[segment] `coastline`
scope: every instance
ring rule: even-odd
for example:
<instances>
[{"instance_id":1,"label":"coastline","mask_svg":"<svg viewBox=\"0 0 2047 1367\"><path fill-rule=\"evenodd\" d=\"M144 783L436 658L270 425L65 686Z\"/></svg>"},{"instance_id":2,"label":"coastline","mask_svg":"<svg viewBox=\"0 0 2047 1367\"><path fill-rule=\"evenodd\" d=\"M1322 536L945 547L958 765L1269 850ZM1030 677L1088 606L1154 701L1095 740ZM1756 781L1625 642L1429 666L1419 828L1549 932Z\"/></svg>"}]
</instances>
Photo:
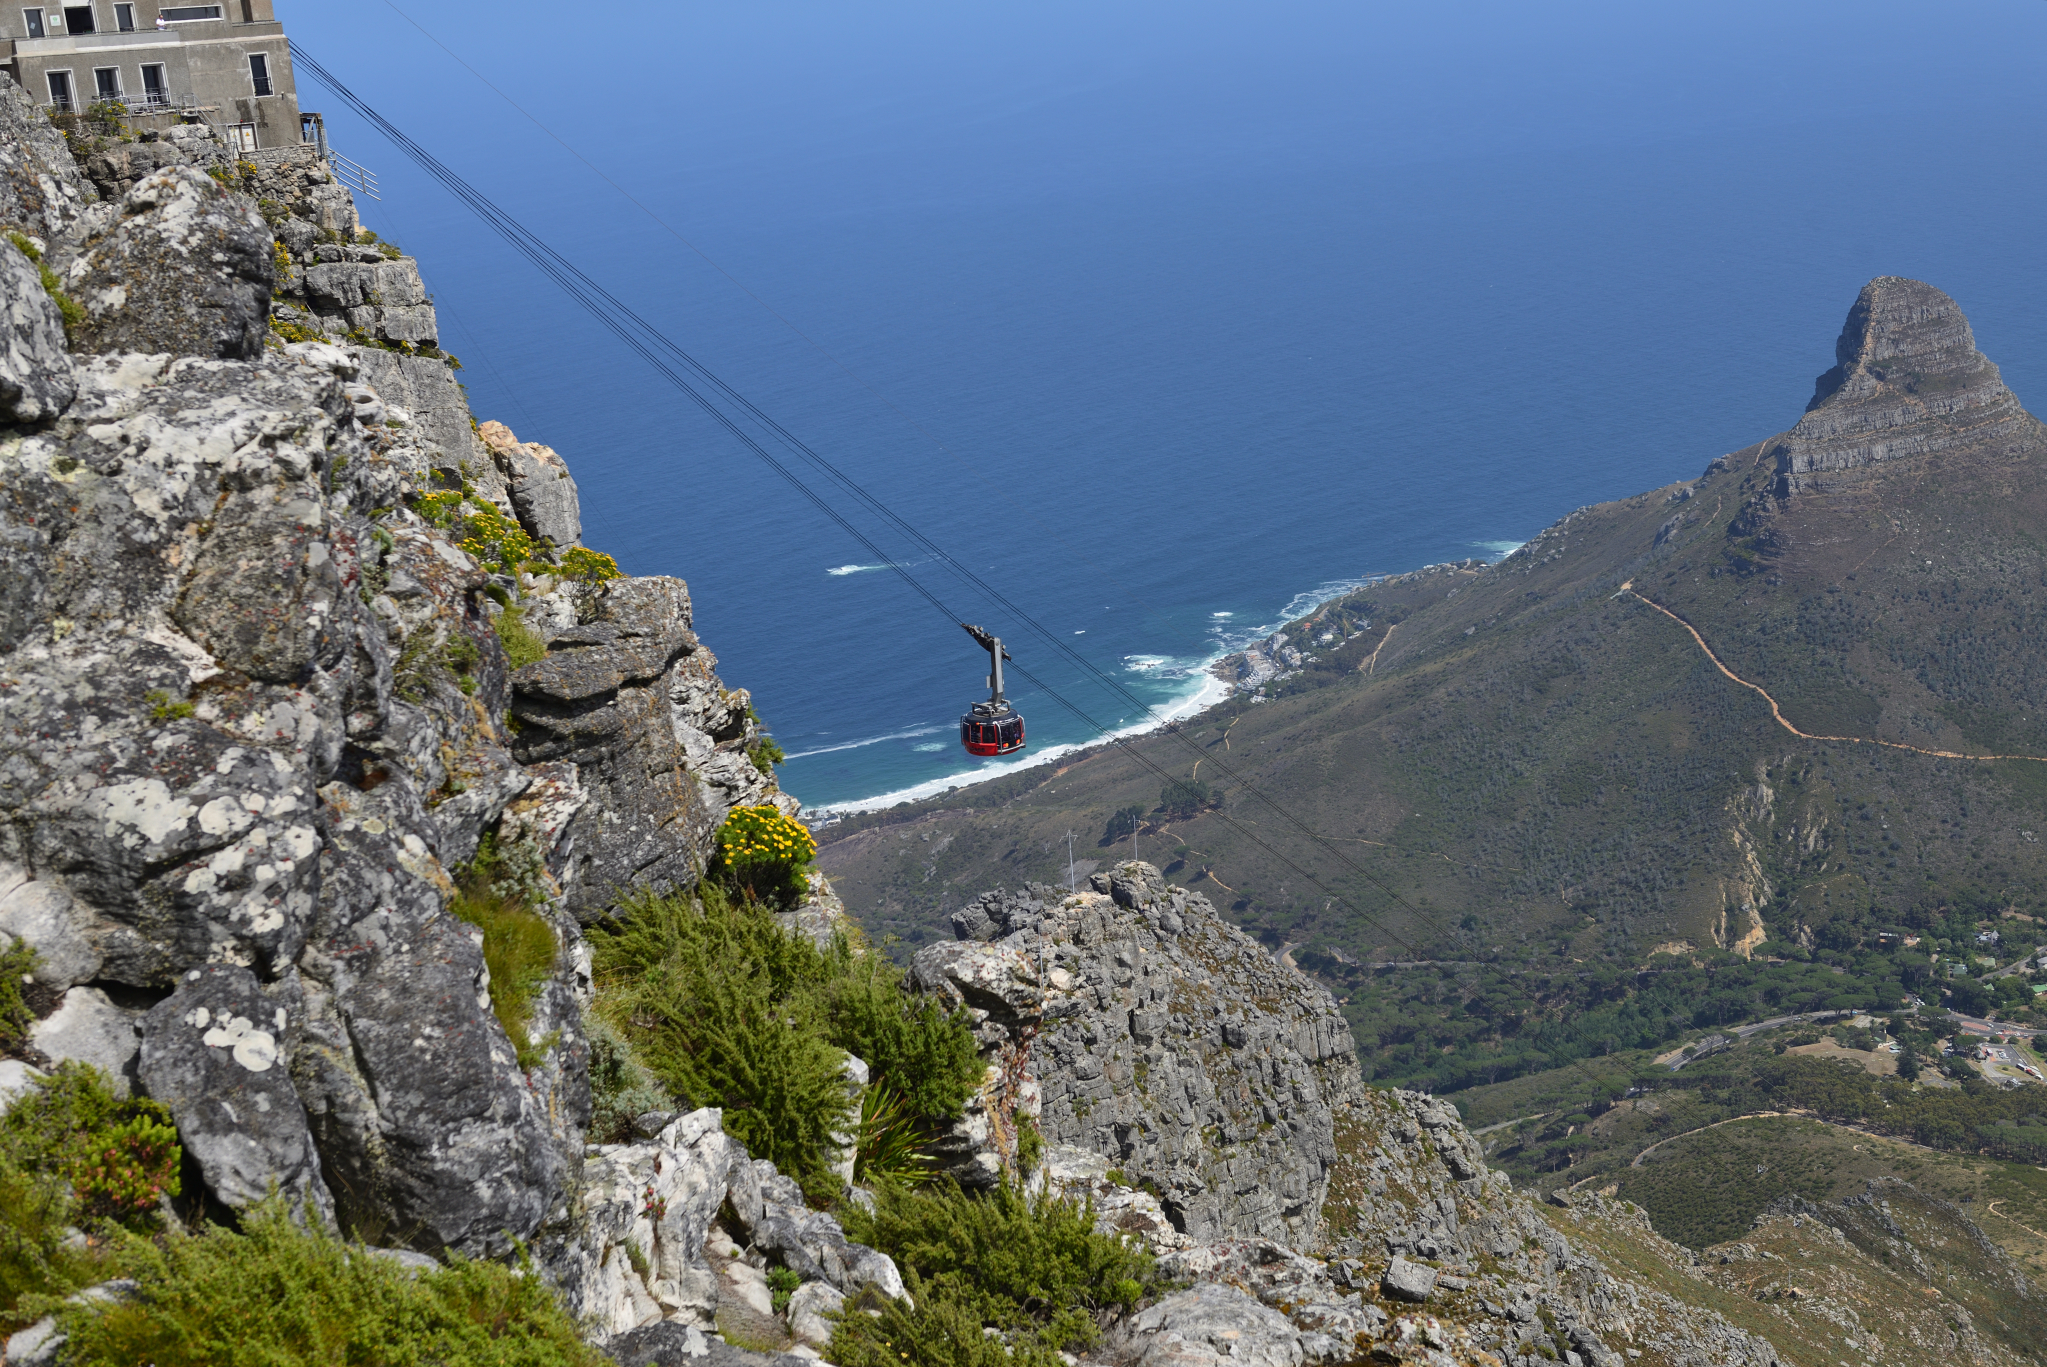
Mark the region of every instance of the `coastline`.
<instances>
[{"instance_id":1,"label":"coastline","mask_svg":"<svg viewBox=\"0 0 2047 1367\"><path fill-rule=\"evenodd\" d=\"M1270 680L1269 675L1248 686L1239 683L1231 661L1240 661L1278 632L1335 601L1368 586L1403 576L1371 574L1352 579L1330 581L1290 598L1277 621L1259 629L1190 668L1188 677L1201 680L1197 688L1179 700L1153 707L1145 719L1081 741L1065 742L1029 752L1026 758L926 780L869 797L803 807L802 820L818 829L842 818L932 798L957 788L970 786L1057 761L1072 754L1118 740L1149 733L1169 724L1200 715L1238 692L1248 692ZM933 727L918 732L936 735L950 727ZM837 749L876 742L862 740ZM1413 573L1425 573L1437 567L1430 566Z\"/></svg>"}]
</instances>

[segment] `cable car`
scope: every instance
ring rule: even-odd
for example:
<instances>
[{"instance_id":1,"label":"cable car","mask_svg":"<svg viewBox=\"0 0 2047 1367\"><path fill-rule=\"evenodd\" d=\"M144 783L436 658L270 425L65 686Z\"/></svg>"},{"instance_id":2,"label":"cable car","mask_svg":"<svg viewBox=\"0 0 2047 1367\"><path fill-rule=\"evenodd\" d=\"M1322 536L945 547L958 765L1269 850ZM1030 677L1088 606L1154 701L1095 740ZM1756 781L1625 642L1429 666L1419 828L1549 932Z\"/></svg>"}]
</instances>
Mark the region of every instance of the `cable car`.
<instances>
[{"instance_id":1,"label":"cable car","mask_svg":"<svg viewBox=\"0 0 2047 1367\"><path fill-rule=\"evenodd\" d=\"M999 639L972 625L960 624L990 654L991 670L988 681L992 694L987 701L974 703L961 719L961 743L968 753L980 757L992 757L1011 754L1023 750L1026 744L1024 716L1012 708L1003 694L1002 662L1009 658Z\"/></svg>"}]
</instances>

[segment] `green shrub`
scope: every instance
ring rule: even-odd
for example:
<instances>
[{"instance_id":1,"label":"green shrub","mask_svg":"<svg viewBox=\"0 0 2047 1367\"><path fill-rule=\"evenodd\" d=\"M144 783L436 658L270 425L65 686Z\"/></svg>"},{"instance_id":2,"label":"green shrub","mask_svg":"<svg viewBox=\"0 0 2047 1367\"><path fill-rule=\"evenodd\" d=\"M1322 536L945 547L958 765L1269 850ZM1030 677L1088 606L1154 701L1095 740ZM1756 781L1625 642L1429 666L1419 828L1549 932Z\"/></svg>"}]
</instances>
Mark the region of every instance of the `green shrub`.
<instances>
[{"instance_id":1,"label":"green shrub","mask_svg":"<svg viewBox=\"0 0 2047 1367\"><path fill-rule=\"evenodd\" d=\"M469 1260L418 1275L385 1259L369 1257L317 1228L301 1229L275 1201L243 1215L241 1233L214 1226L195 1236L174 1235L154 1244L136 1238L119 1254L126 1273L141 1284L141 1297L128 1303L63 1308L61 1323L70 1340L66 1361L82 1365L182 1367L598 1367L607 1360L580 1341L576 1325L534 1271Z\"/></svg>"},{"instance_id":2,"label":"green shrub","mask_svg":"<svg viewBox=\"0 0 2047 1367\"><path fill-rule=\"evenodd\" d=\"M848 1128L850 1103L842 1070L846 1053L827 1040L822 988L834 971L826 955L802 938L787 933L758 905L728 900L714 885L704 885L698 899L643 897L626 904L623 924L590 939L600 983L598 1008L621 1033L629 1034L658 1081L691 1106L722 1106L725 1126L755 1156L770 1159L815 1199L837 1196L841 1183L827 1165L834 1134Z\"/></svg>"},{"instance_id":3,"label":"green shrub","mask_svg":"<svg viewBox=\"0 0 2047 1367\"><path fill-rule=\"evenodd\" d=\"M676 1109L673 1100L650 1069L640 1061L622 1035L600 1014L590 1013L583 1022L590 1050L589 1072L592 1095L592 1117L587 1135L593 1143L623 1143L632 1138L631 1123L639 1114Z\"/></svg>"},{"instance_id":4,"label":"green shrub","mask_svg":"<svg viewBox=\"0 0 2047 1367\"><path fill-rule=\"evenodd\" d=\"M762 735L747 750L748 756L758 771L764 775L772 776L776 766L785 762L786 756L779 744L770 736Z\"/></svg>"},{"instance_id":5,"label":"green shrub","mask_svg":"<svg viewBox=\"0 0 2047 1367\"><path fill-rule=\"evenodd\" d=\"M624 573L611 555L581 547L573 547L559 553L559 568L565 578L587 587L594 587L608 581L624 577Z\"/></svg>"},{"instance_id":6,"label":"green shrub","mask_svg":"<svg viewBox=\"0 0 2047 1367\"><path fill-rule=\"evenodd\" d=\"M857 1184L870 1187L880 1183L911 1185L929 1178L933 1159L923 1151L924 1136L910 1107L898 1092L877 1083L863 1090L858 1126L854 1175Z\"/></svg>"},{"instance_id":7,"label":"green shrub","mask_svg":"<svg viewBox=\"0 0 2047 1367\"><path fill-rule=\"evenodd\" d=\"M52 1173L27 1169L8 1158L0 1158L0 1333L9 1333L39 1317L19 1310L24 1296L63 1296L97 1279L98 1254L68 1238L79 1216L70 1185Z\"/></svg>"},{"instance_id":8,"label":"green shrub","mask_svg":"<svg viewBox=\"0 0 2047 1367\"><path fill-rule=\"evenodd\" d=\"M487 571L513 575L534 556L538 546L524 529L490 502L477 495L465 479L462 488L419 495L412 503L413 511L430 525L454 533L458 538L458 546Z\"/></svg>"},{"instance_id":9,"label":"green shrub","mask_svg":"<svg viewBox=\"0 0 2047 1367\"><path fill-rule=\"evenodd\" d=\"M472 862L459 871L456 892L449 905L450 914L483 930L483 952L490 979L489 988L493 1011L515 1048L521 1068L535 1067L555 1041L554 1035L537 1042L530 1037L534 1000L551 975L560 949L554 926L530 907L542 894L536 853L528 844L501 851L495 833L486 833Z\"/></svg>"},{"instance_id":10,"label":"green shrub","mask_svg":"<svg viewBox=\"0 0 2047 1367\"><path fill-rule=\"evenodd\" d=\"M16 940L0 953L0 1047L10 1051L25 1043L36 1016L25 1000L23 989L28 979L32 978L38 965L37 953L26 941Z\"/></svg>"},{"instance_id":11,"label":"green shrub","mask_svg":"<svg viewBox=\"0 0 2047 1367\"><path fill-rule=\"evenodd\" d=\"M516 670L545 658L547 651L546 643L525 623L521 611L515 607L506 607L494 620L495 630L506 651L510 668Z\"/></svg>"},{"instance_id":12,"label":"green shrub","mask_svg":"<svg viewBox=\"0 0 2047 1367\"><path fill-rule=\"evenodd\" d=\"M717 832L717 873L748 900L791 905L807 890L807 875L817 847L807 828L771 805L735 808Z\"/></svg>"},{"instance_id":13,"label":"green shrub","mask_svg":"<svg viewBox=\"0 0 2047 1367\"><path fill-rule=\"evenodd\" d=\"M617 1035L631 1038L636 1055L660 1086L691 1106L722 1106L728 1128L758 1157L770 1158L815 1198L836 1195L838 1180L826 1167L853 1118L842 1069L849 1051L868 1063L874 1108L895 1097L893 1112L871 1111L857 1134L869 1156L908 1179L919 1167L908 1155L927 1144L932 1128L956 1118L984 1072L966 1019L908 991L901 970L876 954L858 954L841 938L824 950L779 925L769 910L706 882L695 899L643 897L626 905L620 923L593 932L591 941L598 982L597 1012ZM617 1074L623 1090L632 1068L621 1060Z\"/></svg>"},{"instance_id":14,"label":"green shrub","mask_svg":"<svg viewBox=\"0 0 2047 1367\"><path fill-rule=\"evenodd\" d=\"M839 1323L828 1358L842 1367L934 1366L987 1362L974 1346L984 1325L1004 1332L1016 1358L1035 1363L1059 1350L1085 1348L1097 1338L1096 1312L1136 1303L1153 1277L1153 1260L1147 1252L1114 1236L1095 1233L1093 1206L1048 1196L1028 1198L1007 1184L975 1197L948 1182L915 1190L884 1185L871 1212L851 1207L840 1214L849 1238L887 1252L903 1271L917 1309L885 1310L881 1319L850 1313Z\"/></svg>"},{"instance_id":15,"label":"green shrub","mask_svg":"<svg viewBox=\"0 0 2047 1367\"><path fill-rule=\"evenodd\" d=\"M66 1061L15 1101L0 1119L0 1161L24 1171L52 1175L67 1183L86 1214L134 1223L155 1210L163 1194L178 1195L182 1155L169 1112L157 1103L140 1097L116 1097L105 1073L88 1064Z\"/></svg>"}]
</instances>

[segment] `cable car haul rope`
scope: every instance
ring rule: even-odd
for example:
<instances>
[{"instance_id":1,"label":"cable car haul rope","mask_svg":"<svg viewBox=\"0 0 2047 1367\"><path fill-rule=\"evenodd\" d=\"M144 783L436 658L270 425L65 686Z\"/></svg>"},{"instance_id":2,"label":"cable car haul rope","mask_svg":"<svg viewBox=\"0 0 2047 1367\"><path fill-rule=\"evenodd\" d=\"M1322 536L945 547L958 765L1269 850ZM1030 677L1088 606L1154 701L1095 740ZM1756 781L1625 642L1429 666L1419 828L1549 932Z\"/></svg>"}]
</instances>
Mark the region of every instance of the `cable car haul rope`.
<instances>
[{"instance_id":1,"label":"cable car haul rope","mask_svg":"<svg viewBox=\"0 0 2047 1367\"><path fill-rule=\"evenodd\" d=\"M972 704L961 720L961 744L977 757L1011 754L1025 749L1024 718L1003 697L1003 663L1015 665L998 638L966 623L898 559L888 554L741 421L745 419L946 568L957 580L1007 611L1141 715L1150 715L1150 706L892 510L825 457L798 438L392 124L299 45L292 44L293 60L384 136L666 380L949 621L963 626L991 656L990 699ZM1446 932L1438 921L1279 804L1224 759L1206 750L1170 721L1161 731L1221 772L1243 794L1263 804L1294 831L1441 937ZM1250 843L1414 955L1417 947L1223 811L1212 814ZM1139 749L1021 665L1014 671L1161 781L1171 784L1176 778ZM737 411L736 417L711 398L712 392Z\"/></svg>"}]
</instances>

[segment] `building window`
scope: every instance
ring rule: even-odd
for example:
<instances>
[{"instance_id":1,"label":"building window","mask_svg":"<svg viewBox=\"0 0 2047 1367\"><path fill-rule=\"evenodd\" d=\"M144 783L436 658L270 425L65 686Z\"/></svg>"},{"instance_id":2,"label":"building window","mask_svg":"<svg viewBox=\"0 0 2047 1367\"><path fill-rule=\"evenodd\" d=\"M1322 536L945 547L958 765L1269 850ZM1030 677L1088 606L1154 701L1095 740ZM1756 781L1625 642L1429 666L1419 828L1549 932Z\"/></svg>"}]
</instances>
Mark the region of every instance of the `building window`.
<instances>
[{"instance_id":1,"label":"building window","mask_svg":"<svg viewBox=\"0 0 2047 1367\"><path fill-rule=\"evenodd\" d=\"M30 38L41 38L46 36L44 20L44 9L38 8L24 9L26 35Z\"/></svg>"},{"instance_id":2,"label":"building window","mask_svg":"<svg viewBox=\"0 0 2047 1367\"><path fill-rule=\"evenodd\" d=\"M61 112L70 112L73 108L71 77L69 71L49 71L47 77L52 106Z\"/></svg>"},{"instance_id":3,"label":"building window","mask_svg":"<svg viewBox=\"0 0 2047 1367\"><path fill-rule=\"evenodd\" d=\"M118 101L121 96L119 68L94 68L95 92L95 99L99 101Z\"/></svg>"},{"instance_id":4,"label":"building window","mask_svg":"<svg viewBox=\"0 0 2047 1367\"><path fill-rule=\"evenodd\" d=\"M249 54L249 65L255 96L267 96L273 94L267 55L261 53Z\"/></svg>"},{"instance_id":5,"label":"building window","mask_svg":"<svg viewBox=\"0 0 2047 1367\"><path fill-rule=\"evenodd\" d=\"M182 22L204 20L219 20L222 16L222 8L219 4L166 7L160 10L160 16L168 22Z\"/></svg>"},{"instance_id":6,"label":"building window","mask_svg":"<svg viewBox=\"0 0 2047 1367\"><path fill-rule=\"evenodd\" d=\"M237 152L248 152L257 150L256 124L251 123L225 125L226 140L230 149Z\"/></svg>"},{"instance_id":7,"label":"building window","mask_svg":"<svg viewBox=\"0 0 2047 1367\"><path fill-rule=\"evenodd\" d=\"M135 32L134 7L132 3L118 3L114 5L117 30L121 32Z\"/></svg>"},{"instance_id":8,"label":"building window","mask_svg":"<svg viewBox=\"0 0 2047 1367\"><path fill-rule=\"evenodd\" d=\"M65 26L71 35L91 34L97 32L93 9L89 6L64 6Z\"/></svg>"},{"instance_id":9,"label":"building window","mask_svg":"<svg viewBox=\"0 0 2047 1367\"><path fill-rule=\"evenodd\" d=\"M165 78L165 67L160 64L148 64L141 67L141 72L145 96L148 104L152 106L161 106L169 103L168 94Z\"/></svg>"}]
</instances>

